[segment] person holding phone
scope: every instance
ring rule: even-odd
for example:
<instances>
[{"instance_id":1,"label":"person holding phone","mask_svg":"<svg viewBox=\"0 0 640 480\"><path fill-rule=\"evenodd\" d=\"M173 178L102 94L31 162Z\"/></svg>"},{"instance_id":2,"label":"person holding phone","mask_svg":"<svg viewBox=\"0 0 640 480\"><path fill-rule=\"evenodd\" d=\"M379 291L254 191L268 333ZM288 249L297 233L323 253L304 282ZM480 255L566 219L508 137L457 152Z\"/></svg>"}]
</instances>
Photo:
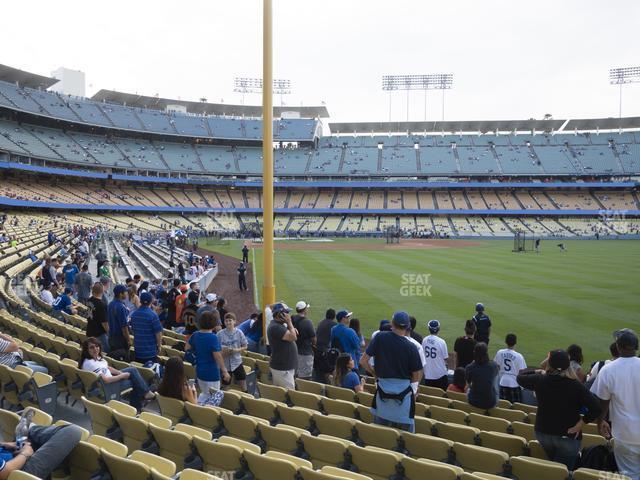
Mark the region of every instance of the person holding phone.
<instances>
[{"instance_id":1,"label":"person holding phone","mask_svg":"<svg viewBox=\"0 0 640 480\"><path fill-rule=\"evenodd\" d=\"M178 357L172 357L167 360L162 381L158 388L158 392L161 396L166 397L173 398L194 404L197 404L197 395L194 378L187 380L184 371L184 364L182 358Z\"/></svg>"},{"instance_id":2,"label":"person holding phone","mask_svg":"<svg viewBox=\"0 0 640 480\"><path fill-rule=\"evenodd\" d=\"M549 460L564 464L569 470L573 470L581 447L582 431L583 424L592 422L598 418L601 412L601 407L596 397L589 392L583 384L574 378L570 369L570 356L565 350L554 350L549 353L546 363L546 370L526 370L517 375L517 381L520 386L535 392L538 403L538 407L535 426L535 436L543 448ZM581 411L586 411L584 418L581 417Z\"/></svg>"},{"instance_id":3,"label":"person holding phone","mask_svg":"<svg viewBox=\"0 0 640 480\"><path fill-rule=\"evenodd\" d=\"M294 375L298 364L298 352L296 344L298 333L292 324L292 320L290 314L291 310L285 303L276 303L271 308L271 312L273 319L269 324L267 330L267 336L272 352L270 358L270 369L273 379L273 385L291 389L295 389Z\"/></svg>"}]
</instances>

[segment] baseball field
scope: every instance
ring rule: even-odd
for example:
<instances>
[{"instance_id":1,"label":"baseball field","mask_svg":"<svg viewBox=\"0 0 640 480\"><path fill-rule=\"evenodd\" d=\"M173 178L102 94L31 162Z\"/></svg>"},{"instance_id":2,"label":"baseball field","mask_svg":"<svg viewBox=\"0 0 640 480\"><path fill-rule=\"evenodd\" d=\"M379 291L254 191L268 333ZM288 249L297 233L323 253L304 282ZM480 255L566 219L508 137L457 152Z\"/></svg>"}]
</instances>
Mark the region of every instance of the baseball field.
<instances>
[{"instance_id":1,"label":"baseball field","mask_svg":"<svg viewBox=\"0 0 640 480\"><path fill-rule=\"evenodd\" d=\"M539 362L550 348L565 348L572 343L582 345L586 365L607 357L613 331L623 327L640 328L640 243L632 240L584 240L564 241L567 250L562 253L554 240L542 241L540 253L512 253L513 242L505 240L459 240L401 241L400 245L387 246L383 240L336 239L328 242L313 242L302 240L276 241L276 281L277 297L292 306L300 299L311 304L310 317L316 322L322 319L327 308L347 309L360 319L365 337L369 336L381 319L390 319L395 310L405 310L418 319L417 330L424 335L429 319L439 319L442 325L441 333L451 349L456 337L462 335L465 321L473 315L475 302L483 302L493 323L490 347L492 352L502 347L505 334L511 332L518 334L518 348L530 363ZM206 248L241 259L242 241L232 241L226 245L202 244ZM260 292L262 269L262 247L256 244L250 255Z\"/></svg>"}]
</instances>

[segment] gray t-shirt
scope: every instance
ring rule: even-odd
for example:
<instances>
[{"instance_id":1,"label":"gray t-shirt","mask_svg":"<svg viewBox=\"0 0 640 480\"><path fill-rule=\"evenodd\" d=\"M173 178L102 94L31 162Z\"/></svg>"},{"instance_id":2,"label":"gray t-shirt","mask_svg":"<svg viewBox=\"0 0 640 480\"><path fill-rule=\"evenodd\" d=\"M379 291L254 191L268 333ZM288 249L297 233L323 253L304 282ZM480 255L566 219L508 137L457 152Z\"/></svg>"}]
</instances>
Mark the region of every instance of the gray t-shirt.
<instances>
[{"instance_id":1,"label":"gray t-shirt","mask_svg":"<svg viewBox=\"0 0 640 480\"><path fill-rule=\"evenodd\" d=\"M227 348L238 348L247 346L247 341L242 331L236 328L231 333L225 328L217 333L222 349ZM228 356L223 356L226 367L229 372L232 372L242 364L241 353L234 353Z\"/></svg>"},{"instance_id":2,"label":"gray t-shirt","mask_svg":"<svg viewBox=\"0 0 640 480\"><path fill-rule=\"evenodd\" d=\"M276 370L295 370L297 367L297 347L295 342L287 341L282 339L287 331L286 324L279 323L272 319L267 329L267 337L272 351L270 358L270 367Z\"/></svg>"}]
</instances>

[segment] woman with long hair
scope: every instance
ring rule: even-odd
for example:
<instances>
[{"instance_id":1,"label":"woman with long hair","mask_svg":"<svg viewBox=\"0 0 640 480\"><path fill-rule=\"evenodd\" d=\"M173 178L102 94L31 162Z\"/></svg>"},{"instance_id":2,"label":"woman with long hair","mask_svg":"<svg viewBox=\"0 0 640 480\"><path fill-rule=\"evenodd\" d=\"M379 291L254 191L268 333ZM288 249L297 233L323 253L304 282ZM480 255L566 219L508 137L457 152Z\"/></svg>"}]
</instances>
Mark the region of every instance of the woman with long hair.
<instances>
[{"instance_id":1,"label":"woman with long hair","mask_svg":"<svg viewBox=\"0 0 640 480\"><path fill-rule=\"evenodd\" d=\"M474 359L472 363L466 367L466 379L468 386L468 398L469 404L478 408L487 409L494 408L498 402L498 385L497 380L499 372L499 367L495 362L489 359L487 343L479 342L474 346Z\"/></svg>"},{"instance_id":2,"label":"woman with long hair","mask_svg":"<svg viewBox=\"0 0 640 480\"><path fill-rule=\"evenodd\" d=\"M572 344L567 348L567 352L569 356L570 360L570 367L575 375L576 379L582 383L584 383L586 379L586 376L582 368L584 360L582 349L578 344Z\"/></svg>"},{"instance_id":3,"label":"woman with long hair","mask_svg":"<svg viewBox=\"0 0 640 480\"><path fill-rule=\"evenodd\" d=\"M348 388L353 390L356 392L363 392L363 386L359 376L353 369L356 367L352 357L349 353L341 353L336 360L336 366L333 375L333 385L344 388Z\"/></svg>"},{"instance_id":4,"label":"woman with long hair","mask_svg":"<svg viewBox=\"0 0 640 480\"><path fill-rule=\"evenodd\" d=\"M94 337L89 337L83 342L81 354L78 363L78 368L82 370L94 372L100 376L105 383L119 382L121 391L132 387L132 391L129 404L141 412L143 400L150 400L155 397L142 377L139 372L135 367L129 367L125 368L120 371L110 366L102 355L102 346L99 340Z\"/></svg>"},{"instance_id":5,"label":"woman with long hair","mask_svg":"<svg viewBox=\"0 0 640 480\"><path fill-rule=\"evenodd\" d=\"M353 329L356 333L357 334L359 339L360 339L360 346L362 349L365 345L365 340L361 332L360 322L359 319L355 318L351 318L351 319L349 323L349 328Z\"/></svg>"},{"instance_id":6,"label":"woman with long hair","mask_svg":"<svg viewBox=\"0 0 640 480\"><path fill-rule=\"evenodd\" d=\"M164 397L174 398L180 400L191 403L196 404L196 391L195 384L190 385L187 381L184 371L184 365L183 360L179 357L170 357L165 365L164 374L158 389L158 394Z\"/></svg>"},{"instance_id":7,"label":"woman with long hair","mask_svg":"<svg viewBox=\"0 0 640 480\"><path fill-rule=\"evenodd\" d=\"M570 367L571 363L569 354L563 350L555 350L550 352L545 361L546 368L542 370L531 370L525 371L517 376L517 381L520 386L535 392L538 404L535 426L535 434L536 438L545 451L549 460L565 464L569 470L573 470L581 446L582 426L597 419L601 411L600 403L596 397L590 393L582 383L575 379ZM580 414L586 411L583 419Z\"/></svg>"}]
</instances>

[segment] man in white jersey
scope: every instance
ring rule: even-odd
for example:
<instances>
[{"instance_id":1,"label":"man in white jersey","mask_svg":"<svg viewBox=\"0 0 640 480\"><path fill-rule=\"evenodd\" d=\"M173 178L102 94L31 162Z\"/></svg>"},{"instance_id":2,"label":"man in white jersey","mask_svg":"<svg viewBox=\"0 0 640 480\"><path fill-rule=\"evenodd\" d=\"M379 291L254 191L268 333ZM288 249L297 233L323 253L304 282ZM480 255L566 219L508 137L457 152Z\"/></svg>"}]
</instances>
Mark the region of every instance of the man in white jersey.
<instances>
[{"instance_id":1,"label":"man in white jersey","mask_svg":"<svg viewBox=\"0 0 640 480\"><path fill-rule=\"evenodd\" d=\"M437 320L432 320L428 322L429 335L423 339L422 346L425 362L423 372L424 370L425 385L436 387L446 390L448 386L447 366L448 352L447 346L445 341L437 335L440 329L440 322Z\"/></svg>"},{"instance_id":2,"label":"man in white jersey","mask_svg":"<svg viewBox=\"0 0 640 480\"><path fill-rule=\"evenodd\" d=\"M624 329L615 333L619 358L603 366L599 372L591 388L591 392L599 398L602 408L602 412L598 420L599 432L607 439L613 437L614 453L617 465L620 473L629 477L633 480L640 480L640 397L639 393L640 377L640 358L637 358L638 336L631 329ZM604 420L608 411L610 416L611 426Z\"/></svg>"},{"instance_id":3,"label":"man in white jersey","mask_svg":"<svg viewBox=\"0 0 640 480\"><path fill-rule=\"evenodd\" d=\"M500 398L510 401L512 403L522 401L522 391L516 379L520 371L527 368L526 363L523 356L514 349L517 342L516 334L510 333L506 335L505 341L507 348L499 350L496 354L494 360L498 364L500 371Z\"/></svg>"}]
</instances>

